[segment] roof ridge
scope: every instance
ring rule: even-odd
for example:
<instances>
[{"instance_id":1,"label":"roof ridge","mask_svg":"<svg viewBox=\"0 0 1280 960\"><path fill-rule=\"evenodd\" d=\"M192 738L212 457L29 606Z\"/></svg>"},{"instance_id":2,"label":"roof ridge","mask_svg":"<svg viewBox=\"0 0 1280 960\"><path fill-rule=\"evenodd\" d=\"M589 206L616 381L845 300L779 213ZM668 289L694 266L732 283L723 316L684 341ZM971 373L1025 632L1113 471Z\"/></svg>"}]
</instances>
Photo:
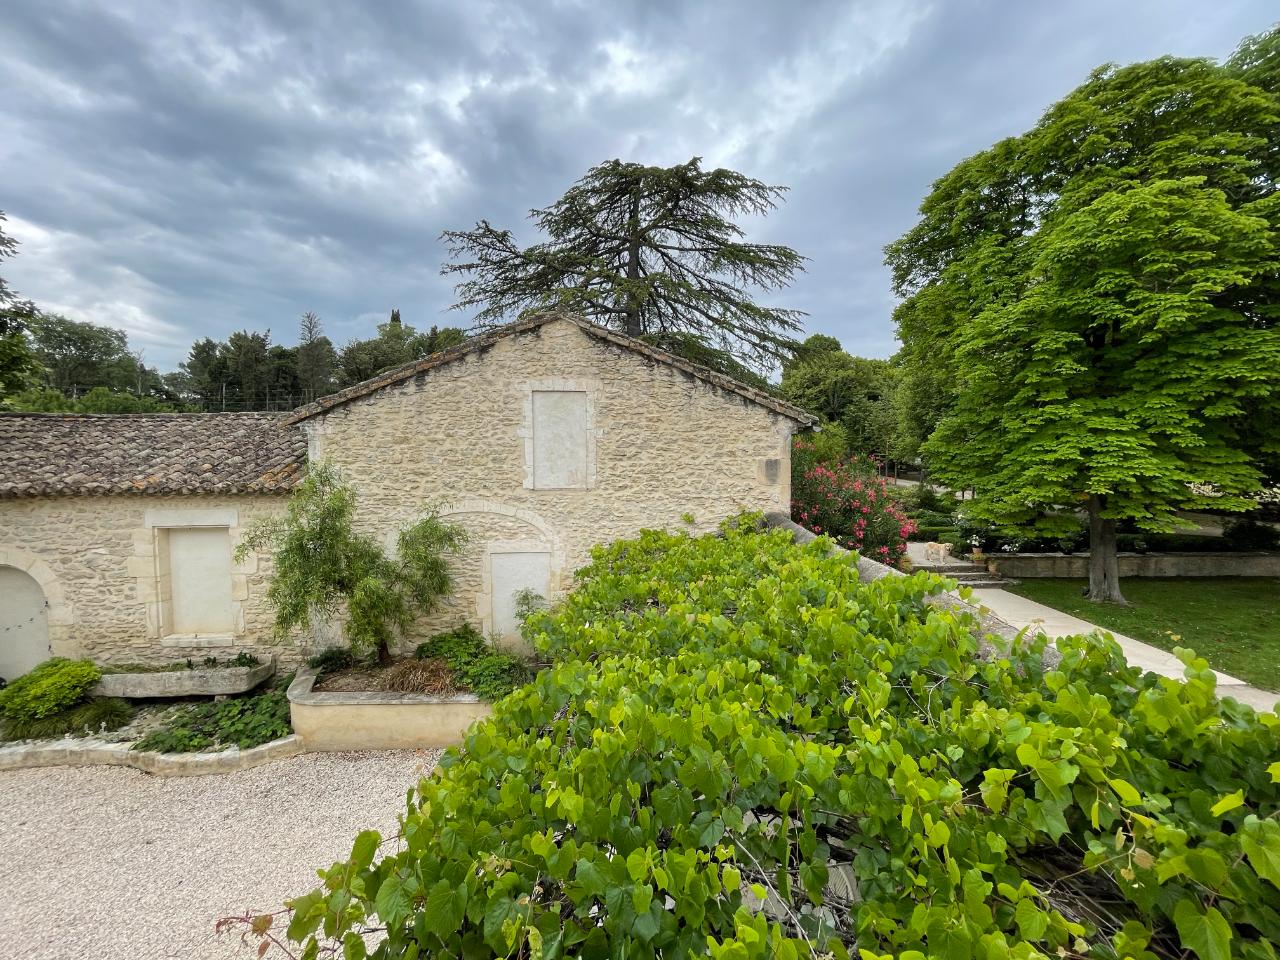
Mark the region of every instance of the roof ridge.
<instances>
[{"instance_id":1,"label":"roof ridge","mask_svg":"<svg viewBox=\"0 0 1280 960\"><path fill-rule=\"evenodd\" d=\"M596 324L575 313L551 310L538 313L489 330L460 344L418 360L392 368L366 380L297 408L283 421L289 425L296 424L373 393L488 347L506 337L537 328L555 320L571 322L587 333L686 372L716 387L735 393L757 404L805 425L817 423L816 417L797 407L729 376L693 362L631 336Z\"/></svg>"}]
</instances>

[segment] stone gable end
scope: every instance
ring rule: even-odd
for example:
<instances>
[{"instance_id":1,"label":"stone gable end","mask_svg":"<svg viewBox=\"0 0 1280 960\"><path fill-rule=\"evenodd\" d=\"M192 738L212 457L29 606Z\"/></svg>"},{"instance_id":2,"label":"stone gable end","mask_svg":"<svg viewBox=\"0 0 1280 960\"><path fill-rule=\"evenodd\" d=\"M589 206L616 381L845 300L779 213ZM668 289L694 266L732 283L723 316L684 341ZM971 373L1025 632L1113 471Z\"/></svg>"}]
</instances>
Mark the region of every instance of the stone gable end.
<instances>
[{"instance_id":1,"label":"stone gable end","mask_svg":"<svg viewBox=\"0 0 1280 960\"><path fill-rule=\"evenodd\" d=\"M435 505L472 531L472 540L457 564L458 591L423 631L471 619L489 630L502 626L503 584L493 582L510 571L538 580L542 554L547 554L548 590L554 596L569 588L573 570L587 561L591 547L655 527L677 527L691 514L695 530L707 530L741 510L789 510L791 419L679 369L595 337L571 321L554 321L494 341L487 347L304 420L311 460L327 460L358 486L360 524L388 543L428 505Z\"/></svg>"}]
</instances>

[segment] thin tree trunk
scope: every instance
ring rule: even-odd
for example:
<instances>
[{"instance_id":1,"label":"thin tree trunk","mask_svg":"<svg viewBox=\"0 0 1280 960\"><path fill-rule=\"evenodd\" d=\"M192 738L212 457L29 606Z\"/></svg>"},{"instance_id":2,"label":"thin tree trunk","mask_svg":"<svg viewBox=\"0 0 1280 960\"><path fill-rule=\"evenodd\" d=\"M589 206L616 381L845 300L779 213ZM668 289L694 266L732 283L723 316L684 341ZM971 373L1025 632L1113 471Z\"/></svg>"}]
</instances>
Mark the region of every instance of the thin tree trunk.
<instances>
[{"instance_id":1,"label":"thin tree trunk","mask_svg":"<svg viewBox=\"0 0 1280 960\"><path fill-rule=\"evenodd\" d=\"M1087 506L1090 534L1089 571L1089 584L1086 596L1090 601L1123 604L1127 603L1121 592L1118 565L1115 519L1103 518L1102 512L1105 508L1105 497L1101 495L1090 495Z\"/></svg>"},{"instance_id":2,"label":"thin tree trunk","mask_svg":"<svg viewBox=\"0 0 1280 960\"><path fill-rule=\"evenodd\" d=\"M625 333L638 338L643 332L641 313L641 304L638 292L635 287L640 278L640 236L639 229L640 198L637 192L632 200L629 222L630 240L628 250L627 279L634 285L628 290L625 323Z\"/></svg>"}]
</instances>

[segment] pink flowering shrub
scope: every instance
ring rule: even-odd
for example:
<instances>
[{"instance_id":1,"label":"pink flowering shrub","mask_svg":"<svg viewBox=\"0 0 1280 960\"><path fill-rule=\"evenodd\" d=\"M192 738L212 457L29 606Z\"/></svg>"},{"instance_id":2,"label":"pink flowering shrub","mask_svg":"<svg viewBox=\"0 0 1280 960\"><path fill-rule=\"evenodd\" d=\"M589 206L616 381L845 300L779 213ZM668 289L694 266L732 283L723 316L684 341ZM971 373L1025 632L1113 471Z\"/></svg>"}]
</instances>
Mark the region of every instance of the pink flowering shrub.
<instances>
[{"instance_id":1,"label":"pink flowering shrub","mask_svg":"<svg viewBox=\"0 0 1280 960\"><path fill-rule=\"evenodd\" d=\"M917 526L890 495L888 481L877 473L874 461L856 456L847 457L831 462L820 462L810 440L798 439L794 442L791 510L793 520L816 533L828 535L841 546L886 564L896 565L905 552L907 538Z\"/></svg>"}]
</instances>

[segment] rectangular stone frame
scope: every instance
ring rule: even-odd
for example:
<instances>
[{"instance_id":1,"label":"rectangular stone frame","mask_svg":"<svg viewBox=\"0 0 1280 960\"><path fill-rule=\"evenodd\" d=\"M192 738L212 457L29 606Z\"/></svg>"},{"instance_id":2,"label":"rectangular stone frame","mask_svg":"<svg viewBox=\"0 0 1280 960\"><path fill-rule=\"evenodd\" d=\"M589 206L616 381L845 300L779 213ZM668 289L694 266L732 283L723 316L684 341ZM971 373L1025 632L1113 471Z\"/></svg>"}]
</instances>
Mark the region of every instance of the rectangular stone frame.
<instances>
[{"instance_id":1,"label":"rectangular stone frame","mask_svg":"<svg viewBox=\"0 0 1280 960\"><path fill-rule=\"evenodd\" d=\"M522 425L516 433L524 440L524 488L531 490L541 489L558 492L569 490L591 490L597 486L597 441L604 431L598 424L597 407L603 384L597 379L577 379L550 377L526 381L523 385L523 414ZM534 396L535 392L577 392L586 394L586 480L583 486L574 487L540 488L536 486L534 471Z\"/></svg>"},{"instance_id":2,"label":"rectangular stone frame","mask_svg":"<svg viewBox=\"0 0 1280 960\"><path fill-rule=\"evenodd\" d=\"M232 560L231 572L232 630L228 633L185 635L167 633L172 599L172 589L168 567L167 530L174 528L205 527L226 527L233 551L244 532L240 525L239 511L233 508L150 508L145 511L143 529L135 531L133 556L128 561L129 573L135 581L138 597L146 603L147 635L167 648L231 646L245 633L245 602L248 598L248 577L258 570L258 557L252 553L242 561Z\"/></svg>"}]
</instances>

